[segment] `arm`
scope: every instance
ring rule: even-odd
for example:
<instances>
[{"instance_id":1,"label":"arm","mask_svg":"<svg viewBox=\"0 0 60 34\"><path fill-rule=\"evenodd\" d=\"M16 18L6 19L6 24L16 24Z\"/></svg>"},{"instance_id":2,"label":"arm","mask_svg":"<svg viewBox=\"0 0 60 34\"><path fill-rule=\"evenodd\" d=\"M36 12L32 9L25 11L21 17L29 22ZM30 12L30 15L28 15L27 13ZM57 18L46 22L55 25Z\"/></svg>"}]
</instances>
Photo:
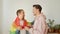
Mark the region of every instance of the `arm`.
<instances>
[{"instance_id":1,"label":"arm","mask_svg":"<svg viewBox=\"0 0 60 34\"><path fill-rule=\"evenodd\" d=\"M41 22L39 22L41 25L41 30L42 34L45 34L46 32L47 27L46 18L45 20L42 16L39 20Z\"/></svg>"},{"instance_id":2,"label":"arm","mask_svg":"<svg viewBox=\"0 0 60 34\"><path fill-rule=\"evenodd\" d=\"M14 21L13 24L12 24L14 28L19 29L17 30L21 30L22 29L20 25L17 25Z\"/></svg>"}]
</instances>

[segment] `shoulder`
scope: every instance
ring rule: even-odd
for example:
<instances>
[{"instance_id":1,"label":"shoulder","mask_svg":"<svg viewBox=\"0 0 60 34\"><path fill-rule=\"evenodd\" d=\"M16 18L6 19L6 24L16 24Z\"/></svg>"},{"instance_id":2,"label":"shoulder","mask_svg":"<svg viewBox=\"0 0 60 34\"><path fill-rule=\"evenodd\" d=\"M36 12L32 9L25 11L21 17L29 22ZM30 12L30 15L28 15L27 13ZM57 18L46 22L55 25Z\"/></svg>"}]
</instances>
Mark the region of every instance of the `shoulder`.
<instances>
[{"instance_id":1,"label":"shoulder","mask_svg":"<svg viewBox=\"0 0 60 34\"><path fill-rule=\"evenodd\" d=\"M27 21L25 18L24 21Z\"/></svg>"},{"instance_id":2,"label":"shoulder","mask_svg":"<svg viewBox=\"0 0 60 34\"><path fill-rule=\"evenodd\" d=\"M41 20L46 20L46 16L44 15L40 15L39 18Z\"/></svg>"}]
</instances>

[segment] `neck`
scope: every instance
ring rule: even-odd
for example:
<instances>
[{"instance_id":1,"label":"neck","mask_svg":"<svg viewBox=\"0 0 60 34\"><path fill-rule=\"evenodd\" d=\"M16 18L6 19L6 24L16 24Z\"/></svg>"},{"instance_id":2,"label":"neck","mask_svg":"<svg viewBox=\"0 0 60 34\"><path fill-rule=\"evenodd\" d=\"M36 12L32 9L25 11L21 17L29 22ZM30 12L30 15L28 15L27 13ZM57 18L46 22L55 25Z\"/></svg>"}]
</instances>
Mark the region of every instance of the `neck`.
<instances>
[{"instance_id":1,"label":"neck","mask_svg":"<svg viewBox=\"0 0 60 34\"><path fill-rule=\"evenodd\" d=\"M37 12L36 17L40 15L42 13L38 13Z\"/></svg>"},{"instance_id":2,"label":"neck","mask_svg":"<svg viewBox=\"0 0 60 34\"><path fill-rule=\"evenodd\" d=\"M21 20L22 20L24 19L17 17Z\"/></svg>"},{"instance_id":3,"label":"neck","mask_svg":"<svg viewBox=\"0 0 60 34\"><path fill-rule=\"evenodd\" d=\"M20 20L22 20L21 18Z\"/></svg>"}]
</instances>

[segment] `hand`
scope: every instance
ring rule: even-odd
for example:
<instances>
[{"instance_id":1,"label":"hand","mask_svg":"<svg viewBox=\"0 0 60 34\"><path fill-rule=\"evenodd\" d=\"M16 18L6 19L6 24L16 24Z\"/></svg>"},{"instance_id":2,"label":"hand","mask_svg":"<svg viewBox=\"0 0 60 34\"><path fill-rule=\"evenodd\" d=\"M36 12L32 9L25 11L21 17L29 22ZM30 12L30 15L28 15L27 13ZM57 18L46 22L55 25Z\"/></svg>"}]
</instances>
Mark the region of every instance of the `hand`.
<instances>
[{"instance_id":1,"label":"hand","mask_svg":"<svg viewBox=\"0 0 60 34\"><path fill-rule=\"evenodd\" d=\"M28 27L24 27L26 28L24 29L28 31L30 29Z\"/></svg>"},{"instance_id":2,"label":"hand","mask_svg":"<svg viewBox=\"0 0 60 34\"><path fill-rule=\"evenodd\" d=\"M30 28L33 26L30 24L26 25Z\"/></svg>"},{"instance_id":3,"label":"hand","mask_svg":"<svg viewBox=\"0 0 60 34\"><path fill-rule=\"evenodd\" d=\"M23 29L19 26L16 28L19 30Z\"/></svg>"},{"instance_id":4,"label":"hand","mask_svg":"<svg viewBox=\"0 0 60 34\"><path fill-rule=\"evenodd\" d=\"M29 24L27 25L31 27L33 25Z\"/></svg>"}]
</instances>

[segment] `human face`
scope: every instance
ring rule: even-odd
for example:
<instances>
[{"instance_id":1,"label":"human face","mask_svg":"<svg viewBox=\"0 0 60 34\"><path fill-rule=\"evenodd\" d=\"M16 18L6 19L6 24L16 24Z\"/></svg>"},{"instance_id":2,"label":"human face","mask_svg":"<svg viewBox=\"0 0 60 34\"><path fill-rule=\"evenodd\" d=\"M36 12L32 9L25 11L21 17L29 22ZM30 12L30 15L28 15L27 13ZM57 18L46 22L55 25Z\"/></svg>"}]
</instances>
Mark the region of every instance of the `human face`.
<instances>
[{"instance_id":1,"label":"human face","mask_svg":"<svg viewBox=\"0 0 60 34\"><path fill-rule=\"evenodd\" d=\"M22 12L17 14L20 16L17 16L21 19L20 20L24 19L24 15L25 17L24 11L20 11Z\"/></svg>"},{"instance_id":2,"label":"human face","mask_svg":"<svg viewBox=\"0 0 60 34\"><path fill-rule=\"evenodd\" d=\"M33 9L33 13L35 17L37 13L37 10L34 6Z\"/></svg>"}]
</instances>

